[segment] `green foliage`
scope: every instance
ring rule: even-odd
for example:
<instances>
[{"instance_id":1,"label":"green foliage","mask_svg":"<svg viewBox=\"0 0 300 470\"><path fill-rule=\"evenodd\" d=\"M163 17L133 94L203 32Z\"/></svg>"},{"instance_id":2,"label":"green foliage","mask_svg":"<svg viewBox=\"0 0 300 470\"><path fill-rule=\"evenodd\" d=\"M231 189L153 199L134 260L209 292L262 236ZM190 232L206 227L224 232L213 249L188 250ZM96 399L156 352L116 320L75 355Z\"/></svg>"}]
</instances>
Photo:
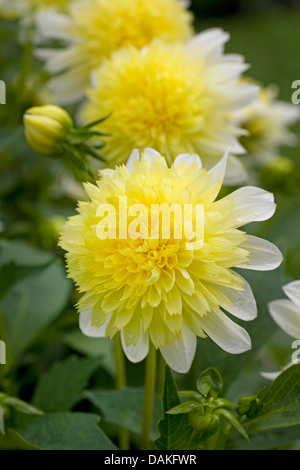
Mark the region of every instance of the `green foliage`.
<instances>
[{"instance_id":1,"label":"green foliage","mask_svg":"<svg viewBox=\"0 0 300 470\"><path fill-rule=\"evenodd\" d=\"M144 396L143 389L133 388L128 387L121 390L91 390L86 392L85 396L100 410L104 420L110 424L121 425L130 431L139 435L141 431L142 419L142 413ZM161 400L156 395L154 403L153 415L151 433L151 439L155 439L158 435L157 422L161 415Z\"/></svg>"},{"instance_id":2,"label":"green foliage","mask_svg":"<svg viewBox=\"0 0 300 470\"><path fill-rule=\"evenodd\" d=\"M0 393L0 434L5 434L5 419L10 413L11 408L16 410L21 413L34 416L35 415L42 415L43 413L42 411L31 405L18 398L10 396L4 393Z\"/></svg>"},{"instance_id":3,"label":"green foliage","mask_svg":"<svg viewBox=\"0 0 300 470\"><path fill-rule=\"evenodd\" d=\"M0 280L1 286L0 299L6 296L10 290L19 282L23 279L28 277L33 274L39 274L48 267L50 263L40 266L18 266L13 262L4 265L0 267Z\"/></svg>"},{"instance_id":4,"label":"green foliage","mask_svg":"<svg viewBox=\"0 0 300 470\"><path fill-rule=\"evenodd\" d=\"M113 378L115 375L115 363L113 349L113 345L109 338L94 338L85 336L81 331L77 329L67 334L62 338L62 342L67 345L74 350L89 357L100 356L101 358L101 364L110 374Z\"/></svg>"},{"instance_id":5,"label":"green foliage","mask_svg":"<svg viewBox=\"0 0 300 470\"><path fill-rule=\"evenodd\" d=\"M21 126L16 129L10 130L6 130L0 129L1 138L0 147L0 152L3 152L7 150L11 145L15 143L16 139L19 139L22 134L23 136L23 127Z\"/></svg>"},{"instance_id":6,"label":"green foliage","mask_svg":"<svg viewBox=\"0 0 300 470\"><path fill-rule=\"evenodd\" d=\"M88 413L71 413L64 412L60 413L51 413L39 418L32 420L25 428L20 431L21 437L40 449L49 450L115 450L116 448L98 426L100 420L98 416Z\"/></svg>"},{"instance_id":7,"label":"green foliage","mask_svg":"<svg viewBox=\"0 0 300 470\"><path fill-rule=\"evenodd\" d=\"M200 394L207 398L208 395L212 396L216 396L222 391L223 387L223 382L222 378L220 374L217 370L213 368L209 368L200 375L197 381L197 388Z\"/></svg>"},{"instance_id":8,"label":"green foliage","mask_svg":"<svg viewBox=\"0 0 300 470\"><path fill-rule=\"evenodd\" d=\"M294 365L280 375L271 386L261 400L261 409L253 419L247 422L247 427L253 431L260 431L275 428L294 426L300 424L300 365Z\"/></svg>"},{"instance_id":9,"label":"green foliage","mask_svg":"<svg viewBox=\"0 0 300 470\"><path fill-rule=\"evenodd\" d=\"M87 384L90 377L99 367L101 361L99 357L84 359L79 359L74 356L70 356L65 360L53 365L51 369L42 375L37 385L33 399L33 404L39 408L46 412L63 411L70 411L76 403L82 398L82 393Z\"/></svg>"},{"instance_id":10,"label":"green foliage","mask_svg":"<svg viewBox=\"0 0 300 470\"><path fill-rule=\"evenodd\" d=\"M164 412L177 417L180 415L188 415L188 421L192 429L191 437L195 437L196 432L198 442L194 449L201 448L208 448L206 444L210 443L209 439L215 435L218 437L218 433L222 431L224 439L229 429L228 424L240 433L244 438L248 440L248 436L238 417L234 415L235 406L230 401L218 397L223 387L223 381L219 372L213 368L209 368L200 375L197 381L198 392L188 391L184 391L179 394L182 398L189 398L190 400L179 404ZM167 427L160 426L161 432L166 432ZM175 385L173 381L173 394ZM166 387L164 393L168 393ZM166 376L166 380L171 379Z\"/></svg>"},{"instance_id":11,"label":"green foliage","mask_svg":"<svg viewBox=\"0 0 300 470\"><path fill-rule=\"evenodd\" d=\"M158 450L190 450L198 448L199 442L199 434L195 432L189 422L187 414L172 415L167 413L168 411L177 406L180 405L180 401L176 385L169 367L166 367L165 379L163 397L163 410L164 416L159 422L160 437L155 441L155 445Z\"/></svg>"},{"instance_id":12,"label":"green foliage","mask_svg":"<svg viewBox=\"0 0 300 470\"><path fill-rule=\"evenodd\" d=\"M4 333L11 359L17 358L33 341L37 335L51 323L62 311L70 295L70 283L66 278L62 262L50 255L51 263L49 261L49 254L43 252L24 243L10 243L0 244L3 248L0 254L0 266L1 272L9 272L14 284L10 283L10 289L2 299L1 308L4 321Z\"/></svg>"},{"instance_id":13,"label":"green foliage","mask_svg":"<svg viewBox=\"0 0 300 470\"><path fill-rule=\"evenodd\" d=\"M40 448L30 443L19 434L15 429L9 428L4 435L0 435L0 450L39 450Z\"/></svg>"}]
</instances>

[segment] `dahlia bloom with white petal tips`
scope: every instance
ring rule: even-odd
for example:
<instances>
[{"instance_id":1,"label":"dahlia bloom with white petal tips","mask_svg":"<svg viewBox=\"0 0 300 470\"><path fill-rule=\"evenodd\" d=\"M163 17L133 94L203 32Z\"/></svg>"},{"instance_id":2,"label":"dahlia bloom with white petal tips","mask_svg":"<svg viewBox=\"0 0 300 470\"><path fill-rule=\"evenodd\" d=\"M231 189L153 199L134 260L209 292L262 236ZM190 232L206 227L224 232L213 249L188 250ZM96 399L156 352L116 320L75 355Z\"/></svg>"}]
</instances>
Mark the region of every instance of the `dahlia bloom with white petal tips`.
<instances>
[{"instance_id":1,"label":"dahlia bloom with white petal tips","mask_svg":"<svg viewBox=\"0 0 300 470\"><path fill-rule=\"evenodd\" d=\"M131 45L140 49L148 44L155 38L160 38L167 43L184 42L193 35L192 23L193 15L186 10L186 3L179 0L80 0L72 2L64 15L50 12L43 12L37 16L37 23L40 34L47 39L53 39L61 41L61 47L53 49L41 48L37 50L37 55L46 61L46 67L51 74L56 75L50 82L60 104L68 104L82 98L86 89L90 83L90 73L115 51L125 46Z\"/></svg>"},{"instance_id":2,"label":"dahlia bloom with white petal tips","mask_svg":"<svg viewBox=\"0 0 300 470\"><path fill-rule=\"evenodd\" d=\"M153 149L146 149L140 157L139 151L134 151L126 167L121 165L112 170L103 170L97 183L84 185L91 201L79 203L78 214L69 218L61 236L60 245L67 252L66 257L69 277L73 278L82 296L78 304L80 315L80 327L84 334L94 337L113 336L120 331L124 351L129 361L138 362L147 357L150 341L160 351L168 364L176 371L183 373L188 372L196 351L196 336L203 338L208 336L224 350L234 355L251 349L251 340L246 330L229 318L224 310L236 317L246 321L253 320L257 314L256 302L249 284L233 269L237 267L255 270L271 270L279 266L282 260L282 254L272 243L247 234L238 228L252 221L262 221L270 218L275 212L274 195L255 187L244 187L221 199L216 201L225 174L228 152L213 169L208 172L202 168L200 158L196 155L180 155L169 168L166 159ZM103 204L112 204L118 214L120 196L127 197L128 205L140 203L148 207L153 204L201 204L204 211L204 239L197 240L193 231L184 232L182 239L176 239L172 230L168 239L162 237L160 232L158 238L131 238L102 239L95 228L99 222L99 207ZM140 220L140 228L149 221L145 219ZM190 211L190 225L195 223Z\"/></svg>"},{"instance_id":3,"label":"dahlia bloom with white petal tips","mask_svg":"<svg viewBox=\"0 0 300 470\"><path fill-rule=\"evenodd\" d=\"M157 39L141 50L131 47L124 48L116 52L97 69L93 76L93 85L88 92L88 102L83 111L84 122L94 121L100 116L112 114L101 126L101 130L109 135L102 139L106 142L102 152L110 164L114 165L126 162L135 147L141 151L146 147L155 148L166 157L169 165L177 155L188 152L199 154L206 169L214 166L229 146L233 156L228 159L226 184L238 184L247 177L238 155L246 152L238 142L242 131L236 123L235 116L236 111L249 104L256 98L259 88L251 84L238 83L241 73L248 68L242 56L224 53L224 46L230 35L217 28L202 32L188 41L186 45L176 44L168 45Z\"/></svg>"},{"instance_id":4,"label":"dahlia bloom with white petal tips","mask_svg":"<svg viewBox=\"0 0 300 470\"><path fill-rule=\"evenodd\" d=\"M273 319L280 328L286 333L292 337L296 339L300 339L300 280L296 280L284 286L283 289L284 293L287 295L288 299L275 300L269 303L269 312Z\"/></svg>"},{"instance_id":5,"label":"dahlia bloom with white petal tips","mask_svg":"<svg viewBox=\"0 0 300 470\"><path fill-rule=\"evenodd\" d=\"M300 280L296 280L286 285L282 289L289 299L280 299L272 301L268 305L270 315L278 326L286 333L290 336L296 339L300 339ZM289 363L279 371L271 372L261 372L261 375L265 378L271 380L275 380L281 373L293 364Z\"/></svg>"}]
</instances>

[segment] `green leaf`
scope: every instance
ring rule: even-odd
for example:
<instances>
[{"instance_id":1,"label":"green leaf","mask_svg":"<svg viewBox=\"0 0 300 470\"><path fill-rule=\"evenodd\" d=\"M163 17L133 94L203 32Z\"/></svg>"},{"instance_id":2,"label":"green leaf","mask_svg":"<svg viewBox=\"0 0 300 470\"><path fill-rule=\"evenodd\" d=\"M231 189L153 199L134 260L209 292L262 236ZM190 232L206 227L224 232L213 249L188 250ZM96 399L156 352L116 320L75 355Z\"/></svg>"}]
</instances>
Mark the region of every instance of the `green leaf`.
<instances>
[{"instance_id":1,"label":"green leaf","mask_svg":"<svg viewBox=\"0 0 300 470\"><path fill-rule=\"evenodd\" d=\"M194 450L199 447L200 439L200 434L195 432L189 423L188 414L173 415L166 413L170 410L180 404L179 398L176 385L169 367L167 366L166 368L163 401L163 407L164 417L159 422L160 437L155 442L156 448L159 450Z\"/></svg>"},{"instance_id":2,"label":"green leaf","mask_svg":"<svg viewBox=\"0 0 300 470\"><path fill-rule=\"evenodd\" d=\"M237 413L240 415L247 414L245 415L249 418L253 418L258 414L261 409L263 405L261 405L260 400L260 399L265 393L267 388L264 386L254 394L252 396L248 397L241 397L238 402L237 409Z\"/></svg>"},{"instance_id":3,"label":"green leaf","mask_svg":"<svg viewBox=\"0 0 300 470\"><path fill-rule=\"evenodd\" d=\"M89 123L80 129L88 129L97 125L98 125L108 119L112 114L112 112L97 120L93 121Z\"/></svg>"},{"instance_id":4,"label":"green leaf","mask_svg":"<svg viewBox=\"0 0 300 470\"><path fill-rule=\"evenodd\" d=\"M222 415L241 435L247 440L249 440L247 433L244 428L238 420L232 413L227 410L223 408L217 410L218 415Z\"/></svg>"},{"instance_id":5,"label":"green leaf","mask_svg":"<svg viewBox=\"0 0 300 470\"><path fill-rule=\"evenodd\" d=\"M101 363L101 359L97 357L85 359L80 359L74 356L70 356L65 360L57 363L48 371L43 374L38 383L33 399L33 404L44 411L48 412L59 411L69 411L83 397L83 390L87 385L88 381L91 376L97 369Z\"/></svg>"},{"instance_id":6,"label":"green leaf","mask_svg":"<svg viewBox=\"0 0 300 470\"><path fill-rule=\"evenodd\" d=\"M116 372L115 369L115 362L113 349L113 345L112 341L108 338L95 338L89 337L83 334L79 328L67 334L60 340L65 344L76 351L87 356L92 357L96 356L101 357L101 365L110 373L113 378Z\"/></svg>"},{"instance_id":7,"label":"green leaf","mask_svg":"<svg viewBox=\"0 0 300 470\"><path fill-rule=\"evenodd\" d=\"M18 411L24 414L33 415L43 415L43 412L30 404L20 399L15 397L7 396L3 401L4 405L10 406L17 410Z\"/></svg>"},{"instance_id":8,"label":"green leaf","mask_svg":"<svg viewBox=\"0 0 300 470\"><path fill-rule=\"evenodd\" d=\"M14 263L16 262L10 262L0 267L0 282L1 288L0 295L0 299L6 296L14 286L23 279L28 277L31 275L39 274L50 265L51 261L47 263L40 266L21 266Z\"/></svg>"},{"instance_id":9,"label":"green leaf","mask_svg":"<svg viewBox=\"0 0 300 470\"><path fill-rule=\"evenodd\" d=\"M105 421L115 425L120 425L137 434L141 434L142 417L142 413L144 397L143 389L129 387L119 390L88 390L85 395L101 412ZM161 400L156 396L154 401L153 418L151 432L151 439L155 439L158 435L157 422L161 415Z\"/></svg>"},{"instance_id":10,"label":"green leaf","mask_svg":"<svg viewBox=\"0 0 300 470\"><path fill-rule=\"evenodd\" d=\"M26 427L19 431L22 437L29 442L42 449L47 450L117 450L114 445L104 433L98 425L100 418L96 415L88 413L73 413L63 412L61 413L54 413L48 414L42 417L34 418Z\"/></svg>"},{"instance_id":11,"label":"green leaf","mask_svg":"<svg viewBox=\"0 0 300 470\"><path fill-rule=\"evenodd\" d=\"M300 450L300 440L297 440L292 447L291 451L292 450Z\"/></svg>"},{"instance_id":12,"label":"green leaf","mask_svg":"<svg viewBox=\"0 0 300 470\"><path fill-rule=\"evenodd\" d=\"M12 358L17 358L33 341L40 331L46 328L62 311L65 306L70 294L71 284L66 278L65 270L60 259L54 259L54 261L46 268L19 281L1 301L1 307L5 324L6 336L5 340L7 343L9 352ZM53 260L53 255L21 242L8 242L4 243L0 242L0 267L12 261L23 266L36 266Z\"/></svg>"},{"instance_id":13,"label":"green leaf","mask_svg":"<svg viewBox=\"0 0 300 470\"><path fill-rule=\"evenodd\" d=\"M14 429L8 428L5 434L4 435L0 435L0 450L40 450L40 448L39 447L32 444L22 437L19 433L19 432Z\"/></svg>"},{"instance_id":14,"label":"green leaf","mask_svg":"<svg viewBox=\"0 0 300 470\"><path fill-rule=\"evenodd\" d=\"M44 250L37 249L37 248L21 240L10 241L2 239L0 242L0 266L13 262L20 266L40 266L54 260L53 254Z\"/></svg>"},{"instance_id":15,"label":"green leaf","mask_svg":"<svg viewBox=\"0 0 300 470\"><path fill-rule=\"evenodd\" d=\"M194 401L187 401L183 403L179 404L165 413L174 415L188 413L193 410L198 408L202 409L203 407L201 404Z\"/></svg>"},{"instance_id":16,"label":"green leaf","mask_svg":"<svg viewBox=\"0 0 300 470\"><path fill-rule=\"evenodd\" d=\"M5 412L4 408L0 405L0 435L5 433L5 429L4 412Z\"/></svg>"},{"instance_id":17,"label":"green leaf","mask_svg":"<svg viewBox=\"0 0 300 470\"><path fill-rule=\"evenodd\" d=\"M291 447L299 439L300 431L300 426L292 426L294 427L287 428L271 429L259 432L249 432L249 443L244 438L237 434L230 436L227 443L227 448L233 450L264 450L283 449L287 449Z\"/></svg>"},{"instance_id":18,"label":"green leaf","mask_svg":"<svg viewBox=\"0 0 300 470\"><path fill-rule=\"evenodd\" d=\"M200 393L206 398L209 394L212 396L216 396L222 391L223 387L223 381L221 376L219 372L215 368L211 367L202 372L197 381L197 388Z\"/></svg>"},{"instance_id":19,"label":"green leaf","mask_svg":"<svg viewBox=\"0 0 300 470\"><path fill-rule=\"evenodd\" d=\"M1 135L0 144L0 151L1 153L6 151L11 145L16 143L16 142L23 134L24 133L23 126L21 126L17 128L12 130L5 130L1 129L0 131Z\"/></svg>"},{"instance_id":20,"label":"green leaf","mask_svg":"<svg viewBox=\"0 0 300 470\"><path fill-rule=\"evenodd\" d=\"M258 431L275 428L279 428L300 425L300 365L294 365L282 373L274 382L261 400L262 409L255 418L247 422L247 426L252 431Z\"/></svg>"}]
</instances>

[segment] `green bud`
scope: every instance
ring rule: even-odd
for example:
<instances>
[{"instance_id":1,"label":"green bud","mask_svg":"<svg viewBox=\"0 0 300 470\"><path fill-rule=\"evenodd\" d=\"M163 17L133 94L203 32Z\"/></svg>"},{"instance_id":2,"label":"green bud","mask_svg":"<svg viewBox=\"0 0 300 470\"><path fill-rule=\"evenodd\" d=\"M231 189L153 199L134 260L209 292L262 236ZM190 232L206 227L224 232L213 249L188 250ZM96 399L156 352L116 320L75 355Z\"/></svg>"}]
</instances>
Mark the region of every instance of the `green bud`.
<instances>
[{"instance_id":1,"label":"green bud","mask_svg":"<svg viewBox=\"0 0 300 470\"><path fill-rule=\"evenodd\" d=\"M249 417L253 416L261 409L260 398L265 392L267 387L263 387L257 392L251 396L247 397L241 397L238 402L238 404L236 410L239 415L241 415L245 414Z\"/></svg>"},{"instance_id":2,"label":"green bud","mask_svg":"<svg viewBox=\"0 0 300 470\"><path fill-rule=\"evenodd\" d=\"M220 393L223 388L223 382L222 378L220 374L216 369L211 367L207 369L198 377L197 384L197 388L200 393L205 397L211 396L212 397L216 397Z\"/></svg>"},{"instance_id":3,"label":"green bud","mask_svg":"<svg viewBox=\"0 0 300 470\"><path fill-rule=\"evenodd\" d=\"M194 429L199 432L205 432L209 431L210 433L214 433L217 429L219 425L220 420L218 416L210 413L211 412L205 412L198 410L193 410L188 414L190 424L193 428Z\"/></svg>"},{"instance_id":4,"label":"green bud","mask_svg":"<svg viewBox=\"0 0 300 470\"><path fill-rule=\"evenodd\" d=\"M35 107L31 108L25 112L24 117L25 136L30 146L38 153L45 156L50 156L61 151L60 144L66 137L73 127L73 121L67 112L58 106L52 105L44 105L46 106Z\"/></svg>"}]
</instances>

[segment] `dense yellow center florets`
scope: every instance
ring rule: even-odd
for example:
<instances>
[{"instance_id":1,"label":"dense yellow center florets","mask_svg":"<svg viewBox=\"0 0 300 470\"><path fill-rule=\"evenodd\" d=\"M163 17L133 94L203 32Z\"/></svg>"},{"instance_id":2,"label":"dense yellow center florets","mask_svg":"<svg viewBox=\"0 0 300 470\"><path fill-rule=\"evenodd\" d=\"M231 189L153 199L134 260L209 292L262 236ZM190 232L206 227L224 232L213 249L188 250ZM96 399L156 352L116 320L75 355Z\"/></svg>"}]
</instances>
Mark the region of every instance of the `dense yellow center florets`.
<instances>
[{"instance_id":1,"label":"dense yellow center florets","mask_svg":"<svg viewBox=\"0 0 300 470\"><path fill-rule=\"evenodd\" d=\"M142 53L133 48L124 49L116 53L100 67L96 75L98 86L89 92L89 102L84 112L85 121L92 121L111 112L111 117L101 125L101 129L110 134L105 140L106 144L103 151L107 159L115 163L121 163L127 160L133 148L142 150L146 147L154 148L166 156L169 164L179 154L188 152L207 156L218 147L224 147L224 132L230 134L230 117L226 108L221 102L210 82L205 60L198 57L197 60L186 52L184 47L179 45L167 46L158 41L153 43ZM210 148L212 140L215 144Z\"/></svg>"},{"instance_id":2,"label":"dense yellow center florets","mask_svg":"<svg viewBox=\"0 0 300 470\"><path fill-rule=\"evenodd\" d=\"M85 64L91 68L98 66L105 57L109 57L111 53L127 45L133 45L139 49L150 43L155 38L160 38L169 43L187 40L193 33L191 25L192 19L192 14L186 11L178 0L151 0L150 2L142 0L89 0L82 3L77 3L70 9L72 22L71 35L78 44L78 52Z\"/></svg>"}]
</instances>

